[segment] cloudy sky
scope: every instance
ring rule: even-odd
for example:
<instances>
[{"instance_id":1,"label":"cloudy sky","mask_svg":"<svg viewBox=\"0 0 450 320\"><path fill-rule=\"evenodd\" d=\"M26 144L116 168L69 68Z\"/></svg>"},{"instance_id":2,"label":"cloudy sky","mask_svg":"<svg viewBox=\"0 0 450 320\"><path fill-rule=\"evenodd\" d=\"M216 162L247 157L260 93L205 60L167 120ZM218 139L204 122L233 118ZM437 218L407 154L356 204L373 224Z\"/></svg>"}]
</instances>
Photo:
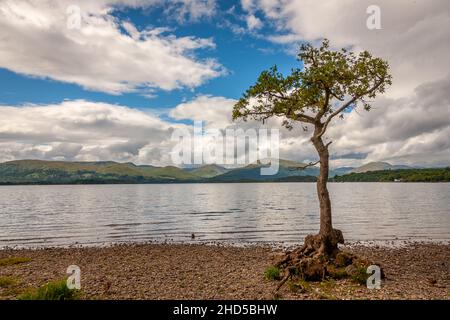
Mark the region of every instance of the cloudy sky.
<instances>
[{"instance_id":1,"label":"cloudy sky","mask_svg":"<svg viewBox=\"0 0 450 320\"><path fill-rule=\"evenodd\" d=\"M346 47L357 51L366 49L390 62L394 82L385 95L376 99L370 112L356 110L346 115L345 120L335 119L327 137L333 141L331 148L332 166L357 165L371 161L386 161L396 164L439 166L450 165L450 2L446 0L338 0L321 1L307 0L252 0L230 1L208 0L0 0L0 162L18 159L79 160L103 160L130 161L141 164L165 165L170 163L171 135L175 129L189 127L194 120L203 120L209 128L263 127L278 127L280 120L273 120L266 124L231 122L232 105L263 70L275 64L285 73L297 66L296 53L301 42L319 43L326 36L335 48ZM309 142L309 134L298 127L291 131L281 130L280 154L282 158L303 161L313 161L316 155ZM370 15L366 10L371 4L380 7L381 29L368 29L366 23Z\"/></svg>"}]
</instances>

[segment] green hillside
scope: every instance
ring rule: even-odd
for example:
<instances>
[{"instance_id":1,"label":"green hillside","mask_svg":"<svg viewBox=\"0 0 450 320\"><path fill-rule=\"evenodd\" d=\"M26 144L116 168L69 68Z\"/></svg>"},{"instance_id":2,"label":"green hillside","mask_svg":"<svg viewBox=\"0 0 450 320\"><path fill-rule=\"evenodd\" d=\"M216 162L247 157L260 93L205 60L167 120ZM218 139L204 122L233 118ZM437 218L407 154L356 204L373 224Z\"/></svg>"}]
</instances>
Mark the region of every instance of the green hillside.
<instances>
[{"instance_id":1,"label":"green hillside","mask_svg":"<svg viewBox=\"0 0 450 320\"><path fill-rule=\"evenodd\" d=\"M30 160L20 160L0 163L0 184L81 184L132 183L159 183L192 182L314 182L320 170L316 167L304 168L305 164L284 160L279 160L279 169L276 175L261 175L261 168L268 166L257 162L244 167L233 169L227 169L217 165L207 165L193 169L182 169L174 166L158 167L147 165L136 165L132 163L119 163L110 161L92 162L74 162ZM346 174L353 168L337 168L330 171L330 180L338 182L380 182L391 181L414 182L431 182L450 181L450 173L448 168L434 169L390 169Z\"/></svg>"},{"instance_id":2,"label":"green hillside","mask_svg":"<svg viewBox=\"0 0 450 320\"><path fill-rule=\"evenodd\" d=\"M188 171L196 176L203 178L211 178L228 172L229 170L225 168L215 164L208 164L210 165L205 165Z\"/></svg>"},{"instance_id":3,"label":"green hillside","mask_svg":"<svg viewBox=\"0 0 450 320\"><path fill-rule=\"evenodd\" d=\"M413 182L450 182L450 167L445 168L437 168L415 169L382 170L359 173L352 173L341 176L336 176L330 180L337 182Z\"/></svg>"},{"instance_id":4,"label":"green hillside","mask_svg":"<svg viewBox=\"0 0 450 320\"><path fill-rule=\"evenodd\" d=\"M177 167L164 167L138 166L131 163L101 162L74 162L52 161L28 160L20 160L0 164L0 184L54 184L77 183L140 183L163 182L193 180L197 180L198 177Z\"/></svg>"},{"instance_id":5,"label":"green hillside","mask_svg":"<svg viewBox=\"0 0 450 320\"><path fill-rule=\"evenodd\" d=\"M213 178L214 181L232 182L235 181L278 181L290 177L303 177L307 176L314 177L318 175L319 169L316 167L312 167L304 168L306 164L285 160L281 160L280 158L278 172L274 175L261 175L261 170L264 166L269 168L270 164L263 164L260 162L254 163L241 168L234 169L226 173ZM298 178L297 181L306 179Z\"/></svg>"},{"instance_id":6,"label":"green hillside","mask_svg":"<svg viewBox=\"0 0 450 320\"><path fill-rule=\"evenodd\" d=\"M365 164L357 168L352 169L350 172L353 173L361 173L373 171L391 170L402 169L409 169L410 167L403 165L391 165L390 163L384 162L372 162Z\"/></svg>"}]
</instances>

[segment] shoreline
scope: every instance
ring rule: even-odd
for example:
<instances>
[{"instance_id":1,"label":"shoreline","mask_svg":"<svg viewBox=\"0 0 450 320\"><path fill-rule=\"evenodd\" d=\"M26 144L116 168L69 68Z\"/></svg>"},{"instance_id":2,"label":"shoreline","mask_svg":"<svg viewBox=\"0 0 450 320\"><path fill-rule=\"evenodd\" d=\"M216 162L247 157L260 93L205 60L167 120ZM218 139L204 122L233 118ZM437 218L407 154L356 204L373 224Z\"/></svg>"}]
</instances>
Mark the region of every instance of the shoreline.
<instances>
[{"instance_id":1,"label":"shoreline","mask_svg":"<svg viewBox=\"0 0 450 320\"><path fill-rule=\"evenodd\" d=\"M32 251L54 249L77 249L100 248L107 248L119 246L126 247L153 245L192 246L190 245L220 247L232 247L241 248L266 247L275 250L291 250L299 246L303 245L303 242L296 243L271 241L263 242L260 241L250 242L228 241L216 240L169 240L128 241L118 242L95 242L87 243L55 244L45 245L39 244L34 246L22 245L0 246L0 252L8 250L16 251L27 250ZM441 239L437 240L431 239L420 239L416 240L408 239L391 239L387 240L362 240L346 241L344 245L339 244L341 248L364 247L370 248L379 247L389 249L406 247L416 245L450 245L450 239Z\"/></svg>"},{"instance_id":2,"label":"shoreline","mask_svg":"<svg viewBox=\"0 0 450 320\"><path fill-rule=\"evenodd\" d=\"M136 183L132 182L119 182L115 183L109 182L101 183L97 182L93 183L0 183L0 186L79 186L94 185L94 186L109 185L156 185L199 184L226 184L257 183L316 183L316 181L302 181L264 180L237 180L235 181L189 181L148 182L144 183L140 182ZM372 183L380 183L387 184L391 183L400 184L429 184L450 183L450 181L328 181L327 183L333 184L352 183L352 184L359 183L369 184Z\"/></svg>"},{"instance_id":3,"label":"shoreline","mask_svg":"<svg viewBox=\"0 0 450 320\"><path fill-rule=\"evenodd\" d=\"M64 248L14 249L0 249L0 277L14 279L13 284L4 287L0 286L0 299L15 299L25 290L41 286L49 281L67 278L66 270L69 265L78 265L81 270L82 299L89 299L283 299L450 299L450 244L438 243L410 242L400 247L370 246L353 243L343 246L343 249L371 259L380 264L386 275L380 290L371 290L349 279L324 281L311 284L309 290L301 292L288 285L283 286L278 295L273 295L279 282L265 279L264 272L284 250L266 245L231 246L227 244L219 244L128 243L101 247L90 247L82 246ZM1 261L12 257L25 259L23 263L1 265Z\"/></svg>"}]
</instances>

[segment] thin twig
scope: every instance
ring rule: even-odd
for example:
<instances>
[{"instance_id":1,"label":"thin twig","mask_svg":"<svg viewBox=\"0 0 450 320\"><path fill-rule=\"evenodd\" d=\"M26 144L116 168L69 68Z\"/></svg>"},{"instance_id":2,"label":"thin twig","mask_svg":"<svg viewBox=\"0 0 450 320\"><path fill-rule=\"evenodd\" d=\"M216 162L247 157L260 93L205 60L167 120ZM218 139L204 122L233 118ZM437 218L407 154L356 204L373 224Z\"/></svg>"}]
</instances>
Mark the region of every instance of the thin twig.
<instances>
[{"instance_id":1,"label":"thin twig","mask_svg":"<svg viewBox=\"0 0 450 320\"><path fill-rule=\"evenodd\" d=\"M291 169L289 170L303 170L309 167L317 165L319 162L320 164L320 160L319 160L315 162L310 162L310 163L302 167L289 168Z\"/></svg>"}]
</instances>

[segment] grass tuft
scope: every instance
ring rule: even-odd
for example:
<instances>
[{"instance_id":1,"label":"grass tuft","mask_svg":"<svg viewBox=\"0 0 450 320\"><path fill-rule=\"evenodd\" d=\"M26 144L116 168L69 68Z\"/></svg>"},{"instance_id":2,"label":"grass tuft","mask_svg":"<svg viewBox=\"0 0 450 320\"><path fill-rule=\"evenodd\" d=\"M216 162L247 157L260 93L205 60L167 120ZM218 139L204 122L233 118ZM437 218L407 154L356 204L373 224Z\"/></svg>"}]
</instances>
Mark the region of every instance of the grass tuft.
<instances>
[{"instance_id":1,"label":"grass tuft","mask_svg":"<svg viewBox=\"0 0 450 320\"><path fill-rule=\"evenodd\" d=\"M280 269L274 266L269 266L264 273L266 279L271 280L279 280L281 277L281 273Z\"/></svg>"},{"instance_id":2,"label":"grass tuft","mask_svg":"<svg viewBox=\"0 0 450 320\"><path fill-rule=\"evenodd\" d=\"M360 284L361 285L366 285L367 279L368 279L370 275L368 274L367 273L367 268L363 266L358 266L360 267L357 267L356 271L352 276L352 280Z\"/></svg>"},{"instance_id":3,"label":"grass tuft","mask_svg":"<svg viewBox=\"0 0 450 320\"><path fill-rule=\"evenodd\" d=\"M0 266L7 266L19 264L26 263L32 261L32 259L31 258L19 257L10 257L6 258L0 259Z\"/></svg>"},{"instance_id":4,"label":"grass tuft","mask_svg":"<svg viewBox=\"0 0 450 320\"><path fill-rule=\"evenodd\" d=\"M0 288L8 288L15 285L17 282L16 278L8 276L0 276Z\"/></svg>"},{"instance_id":5,"label":"grass tuft","mask_svg":"<svg viewBox=\"0 0 450 320\"><path fill-rule=\"evenodd\" d=\"M80 298L80 290L72 290L67 287L66 280L61 280L57 281L52 281L37 289L32 289L18 297L19 300L76 300Z\"/></svg>"}]
</instances>

